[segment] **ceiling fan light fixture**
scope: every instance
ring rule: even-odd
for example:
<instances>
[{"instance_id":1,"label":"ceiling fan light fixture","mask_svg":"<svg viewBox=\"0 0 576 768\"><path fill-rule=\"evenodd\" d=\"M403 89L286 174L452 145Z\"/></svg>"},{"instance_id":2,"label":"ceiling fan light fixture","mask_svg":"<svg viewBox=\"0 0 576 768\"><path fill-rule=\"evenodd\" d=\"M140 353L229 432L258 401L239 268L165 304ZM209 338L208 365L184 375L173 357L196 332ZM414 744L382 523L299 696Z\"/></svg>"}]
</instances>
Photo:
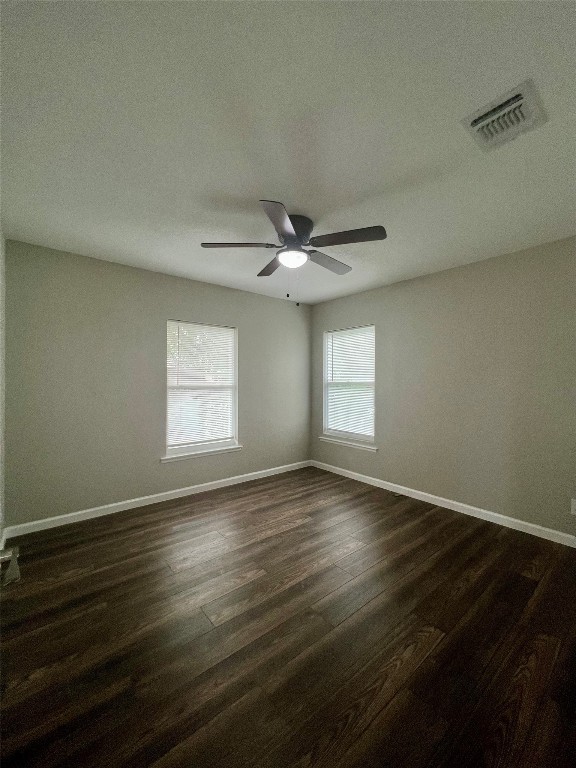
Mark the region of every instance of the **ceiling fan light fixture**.
<instances>
[{"instance_id":1,"label":"ceiling fan light fixture","mask_svg":"<svg viewBox=\"0 0 576 768\"><path fill-rule=\"evenodd\" d=\"M257 277L269 277L282 265L294 270L309 261L338 275L343 275L352 270L350 266L316 249L318 247L375 241L385 239L387 235L384 227L380 225L310 237L313 229L313 221L306 216L297 214L289 215L281 202L267 200L260 200L266 214L273 225L282 246L269 243L201 243L202 248L242 248L246 247L278 249L274 258L259 271ZM303 246L313 248L307 252Z\"/></svg>"},{"instance_id":2,"label":"ceiling fan light fixture","mask_svg":"<svg viewBox=\"0 0 576 768\"><path fill-rule=\"evenodd\" d=\"M281 264L292 269L302 266L308 259L307 253L302 250L291 248L287 248L279 251L277 255Z\"/></svg>"}]
</instances>

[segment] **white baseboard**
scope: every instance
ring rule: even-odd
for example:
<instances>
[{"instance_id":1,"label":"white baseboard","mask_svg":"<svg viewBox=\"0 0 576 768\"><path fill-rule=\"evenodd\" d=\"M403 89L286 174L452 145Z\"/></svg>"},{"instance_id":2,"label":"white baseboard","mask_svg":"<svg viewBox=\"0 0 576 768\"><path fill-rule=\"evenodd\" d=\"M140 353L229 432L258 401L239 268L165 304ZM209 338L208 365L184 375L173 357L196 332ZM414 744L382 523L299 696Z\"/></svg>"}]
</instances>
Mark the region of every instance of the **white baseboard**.
<instances>
[{"instance_id":1,"label":"white baseboard","mask_svg":"<svg viewBox=\"0 0 576 768\"><path fill-rule=\"evenodd\" d=\"M151 504L196 494L274 475L310 466L309 460L271 468L192 486L159 493L65 514L21 524L7 526L3 533L5 540L21 535L53 528Z\"/></svg>"},{"instance_id":2,"label":"white baseboard","mask_svg":"<svg viewBox=\"0 0 576 768\"><path fill-rule=\"evenodd\" d=\"M197 494L310 466L381 488L458 512L540 537L555 542L576 548L576 536L462 503L334 466L313 460L309 460L276 467L183 488L137 498L21 524L8 526L3 530L1 550L6 540L17 536L94 518L155 503Z\"/></svg>"},{"instance_id":3,"label":"white baseboard","mask_svg":"<svg viewBox=\"0 0 576 768\"><path fill-rule=\"evenodd\" d=\"M378 487L458 512L543 538L555 542L576 548L576 536L500 514L417 490L406 487L313 460L308 463L317 468L347 477L368 484Z\"/></svg>"}]
</instances>

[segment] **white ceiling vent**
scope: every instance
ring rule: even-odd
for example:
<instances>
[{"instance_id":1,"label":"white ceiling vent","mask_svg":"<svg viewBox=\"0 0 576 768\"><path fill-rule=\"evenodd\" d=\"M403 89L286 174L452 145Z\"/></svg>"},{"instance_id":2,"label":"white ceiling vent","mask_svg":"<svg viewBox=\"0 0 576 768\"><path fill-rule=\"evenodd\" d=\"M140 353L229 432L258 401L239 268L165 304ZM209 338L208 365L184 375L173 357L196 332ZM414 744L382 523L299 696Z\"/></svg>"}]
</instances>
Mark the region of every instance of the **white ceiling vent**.
<instances>
[{"instance_id":1,"label":"white ceiling vent","mask_svg":"<svg viewBox=\"0 0 576 768\"><path fill-rule=\"evenodd\" d=\"M462 124L484 151L488 151L512 140L522 133L529 131L545 123L548 119L533 81L529 79L519 85L462 120Z\"/></svg>"}]
</instances>

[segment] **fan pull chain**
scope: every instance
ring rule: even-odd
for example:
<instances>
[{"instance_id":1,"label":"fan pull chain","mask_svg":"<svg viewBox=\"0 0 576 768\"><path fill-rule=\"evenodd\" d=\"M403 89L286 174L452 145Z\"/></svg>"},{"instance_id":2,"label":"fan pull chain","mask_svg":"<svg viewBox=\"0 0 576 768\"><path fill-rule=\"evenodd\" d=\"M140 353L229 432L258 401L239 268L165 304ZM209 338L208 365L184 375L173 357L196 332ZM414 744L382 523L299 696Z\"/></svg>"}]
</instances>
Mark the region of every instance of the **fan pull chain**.
<instances>
[{"instance_id":1,"label":"fan pull chain","mask_svg":"<svg viewBox=\"0 0 576 768\"><path fill-rule=\"evenodd\" d=\"M300 306L299 295L299 275L300 269L292 270L290 274L288 279L290 284L289 289L292 292L286 294L286 298L290 300L291 293L294 295L294 299L296 299L296 306Z\"/></svg>"},{"instance_id":2,"label":"fan pull chain","mask_svg":"<svg viewBox=\"0 0 576 768\"><path fill-rule=\"evenodd\" d=\"M295 291L296 305L299 306L299 297L300 299L299 289L300 269L295 270L296 273L295 278Z\"/></svg>"}]
</instances>

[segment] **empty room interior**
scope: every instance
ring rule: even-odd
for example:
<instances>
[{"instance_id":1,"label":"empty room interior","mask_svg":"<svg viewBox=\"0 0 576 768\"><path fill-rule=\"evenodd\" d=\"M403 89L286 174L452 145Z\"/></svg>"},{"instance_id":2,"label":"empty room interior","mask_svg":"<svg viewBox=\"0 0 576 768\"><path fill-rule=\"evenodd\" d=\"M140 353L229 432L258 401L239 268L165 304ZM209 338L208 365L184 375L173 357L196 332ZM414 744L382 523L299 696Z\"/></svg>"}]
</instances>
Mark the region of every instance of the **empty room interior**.
<instances>
[{"instance_id":1,"label":"empty room interior","mask_svg":"<svg viewBox=\"0 0 576 768\"><path fill-rule=\"evenodd\" d=\"M2 284L1 294L1 759L6 768L575 768L576 757L576 2L354 2L331 0L164 2L5 2L1 3Z\"/></svg>"}]
</instances>

